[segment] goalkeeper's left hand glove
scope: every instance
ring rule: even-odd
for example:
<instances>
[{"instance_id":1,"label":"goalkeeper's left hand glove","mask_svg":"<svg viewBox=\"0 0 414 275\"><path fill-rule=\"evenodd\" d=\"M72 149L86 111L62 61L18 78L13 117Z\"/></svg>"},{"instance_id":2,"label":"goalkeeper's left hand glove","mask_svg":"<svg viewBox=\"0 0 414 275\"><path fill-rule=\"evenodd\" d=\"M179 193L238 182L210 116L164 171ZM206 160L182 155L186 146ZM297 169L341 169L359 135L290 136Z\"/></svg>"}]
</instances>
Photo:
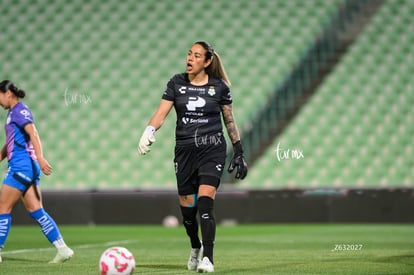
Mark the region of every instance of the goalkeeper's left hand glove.
<instances>
[{"instance_id":1,"label":"goalkeeper's left hand glove","mask_svg":"<svg viewBox=\"0 0 414 275\"><path fill-rule=\"evenodd\" d=\"M237 168L235 178L238 179L244 179L246 176L248 172L247 164L244 158L243 153L243 149L240 140L233 144L233 148L234 154L232 159L228 168L228 173L232 173L235 168Z\"/></svg>"}]
</instances>

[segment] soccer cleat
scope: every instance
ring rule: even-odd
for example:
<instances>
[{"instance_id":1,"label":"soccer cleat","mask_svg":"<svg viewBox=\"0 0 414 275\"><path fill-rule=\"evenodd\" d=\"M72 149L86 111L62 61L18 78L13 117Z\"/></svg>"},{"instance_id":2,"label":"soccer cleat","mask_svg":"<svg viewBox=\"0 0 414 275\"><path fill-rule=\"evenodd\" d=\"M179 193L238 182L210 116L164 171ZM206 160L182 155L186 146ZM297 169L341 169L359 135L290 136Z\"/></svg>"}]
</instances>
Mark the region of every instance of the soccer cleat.
<instances>
[{"instance_id":1,"label":"soccer cleat","mask_svg":"<svg viewBox=\"0 0 414 275\"><path fill-rule=\"evenodd\" d=\"M199 263L197 267L197 272L200 273L209 273L214 272L214 266L211 262L208 257L204 257Z\"/></svg>"},{"instance_id":2,"label":"soccer cleat","mask_svg":"<svg viewBox=\"0 0 414 275\"><path fill-rule=\"evenodd\" d=\"M61 263L62 263L70 259L74 255L74 251L68 247L62 247L64 248L59 248L57 253L53 260L48 263L54 264Z\"/></svg>"},{"instance_id":3,"label":"soccer cleat","mask_svg":"<svg viewBox=\"0 0 414 275\"><path fill-rule=\"evenodd\" d=\"M203 254L203 247L199 248L193 248L191 249L189 259L187 265L188 270L196 270L199 262Z\"/></svg>"}]
</instances>

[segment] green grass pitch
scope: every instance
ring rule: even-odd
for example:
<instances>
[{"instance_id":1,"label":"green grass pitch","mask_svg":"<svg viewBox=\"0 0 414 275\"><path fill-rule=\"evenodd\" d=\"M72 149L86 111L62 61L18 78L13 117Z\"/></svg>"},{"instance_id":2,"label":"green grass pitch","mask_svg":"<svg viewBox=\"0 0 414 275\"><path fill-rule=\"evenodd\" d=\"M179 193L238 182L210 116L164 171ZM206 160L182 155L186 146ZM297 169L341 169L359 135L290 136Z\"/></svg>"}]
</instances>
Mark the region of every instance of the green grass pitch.
<instances>
[{"instance_id":1,"label":"green grass pitch","mask_svg":"<svg viewBox=\"0 0 414 275\"><path fill-rule=\"evenodd\" d=\"M274 224L270 225L254 225L218 226L217 230L215 250L215 273L220 274L414 274L414 225L370 224ZM46 240L37 226L12 226L5 248L2 253L3 261L0 265L0 274L99 274L98 261L101 253L110 246L118 245L126 247L133 253L136 260L136 269L134 274L194 274L185 268L189 253L189 244L183 227L167 228L160 226L65 226L59 227L66 241L75 251L74 259L62 264L54 265L46 263L55 256L55 250Z\"/></svg>"}]
</instances>

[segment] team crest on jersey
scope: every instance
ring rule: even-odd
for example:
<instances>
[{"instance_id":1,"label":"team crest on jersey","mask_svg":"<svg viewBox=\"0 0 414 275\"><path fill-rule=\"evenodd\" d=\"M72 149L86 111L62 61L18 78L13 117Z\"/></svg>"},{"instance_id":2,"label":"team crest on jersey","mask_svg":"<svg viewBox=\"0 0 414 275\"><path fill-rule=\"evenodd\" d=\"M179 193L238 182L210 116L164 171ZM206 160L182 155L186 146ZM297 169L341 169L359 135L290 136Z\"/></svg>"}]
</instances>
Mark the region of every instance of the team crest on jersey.
<instances>
[{"instance_id":1,"label":"team crest on jersey","mask_svg":"<svg viewBox=\"0 0 414 275\"><path fill-rule=\"evenodd\" d=\"M214 96L216 94L214 86L210 86L208 92L208 93L210 96Z\"/></svg>"},{"instance_id":2,"label":"team crest on jersey","mask_svg":"<svg viewBox=\"0 0 414 275\"><path fill-rule=\"evenodd\" d=\"M9 124L11 122L11 118L10 115L7 117L6 124Z\"/></svg>"}]
</instances>

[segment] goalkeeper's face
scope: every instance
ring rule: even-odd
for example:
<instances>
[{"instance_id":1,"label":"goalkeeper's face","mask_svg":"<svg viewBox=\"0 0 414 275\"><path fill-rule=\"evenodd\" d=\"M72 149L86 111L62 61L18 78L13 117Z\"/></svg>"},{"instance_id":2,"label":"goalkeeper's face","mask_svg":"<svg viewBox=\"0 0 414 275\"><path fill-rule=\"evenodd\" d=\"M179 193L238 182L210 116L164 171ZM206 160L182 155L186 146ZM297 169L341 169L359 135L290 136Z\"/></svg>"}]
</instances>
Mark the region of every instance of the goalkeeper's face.
<instances>
[{"instance_id":1,"label":"goalkeeper's face","mask_svg":"<svg viewBox=\"0 0 414 275\"><path fill-rule=\"evenodd\" d=\"M187 54L186 63L186 71L187 73L196 75L203 71L210 65L211 61L210 59L206 60L206 52L207 52L202 46L198 44L194 44L188 52Z\"/></svg>"}]
</instances>

